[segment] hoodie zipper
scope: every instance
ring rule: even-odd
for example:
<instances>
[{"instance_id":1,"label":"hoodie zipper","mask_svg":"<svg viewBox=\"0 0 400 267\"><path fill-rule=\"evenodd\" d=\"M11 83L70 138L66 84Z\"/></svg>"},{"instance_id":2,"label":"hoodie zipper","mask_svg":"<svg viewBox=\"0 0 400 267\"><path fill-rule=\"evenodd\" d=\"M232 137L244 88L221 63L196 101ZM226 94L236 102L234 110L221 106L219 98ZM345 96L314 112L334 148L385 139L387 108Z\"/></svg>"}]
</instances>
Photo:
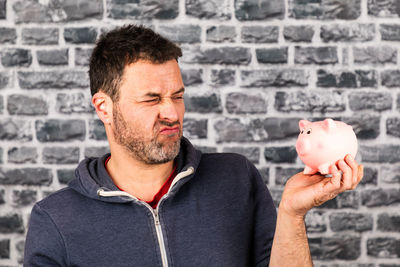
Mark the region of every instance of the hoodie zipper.
<instances>
[{"instance_id":1,"label":"hoodie zipper","mask_svg":"<svg viewBox=\"0 0 400 267\"><path fill-rule=\"evenodd\" d=\"M150 205L145 202L140 200L128 193L123 191L106 191L101 187L97 192L98 195L104 197L125 196L133 199L139 203L142 204L149 209L153 216L160 252L161 256L162 264L163 267L168 267L168 262L165 244L163 236L161 224L159 218L159 208L161 203L167 196L170 192L173 186L181 179L195 172L193 167L189 167L186 171L180 172L174 179L168 191L159 201L155 210Z\"/></svg>"}]
</instances>

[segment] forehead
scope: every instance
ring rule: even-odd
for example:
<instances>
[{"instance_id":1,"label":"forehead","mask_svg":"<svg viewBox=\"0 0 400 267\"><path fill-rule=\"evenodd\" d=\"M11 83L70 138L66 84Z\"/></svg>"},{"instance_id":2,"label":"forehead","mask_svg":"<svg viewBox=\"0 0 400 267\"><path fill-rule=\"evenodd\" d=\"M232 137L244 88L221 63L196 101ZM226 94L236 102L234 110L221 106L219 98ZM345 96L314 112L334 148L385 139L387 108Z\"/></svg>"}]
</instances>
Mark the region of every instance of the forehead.
<instances>
[{"instance_id":1,"label":"forehead","mask_svg":"<svg viewBox=\"0 0 400 267\"><path fill-rule=\"evenodd\" d=\"M127 65L124 70L121 87L123 91L127 89L136 94L141 94L149 92L149 91L162 93L166 91L179 89L183 87L183 83L180 71L179 66L176 60L171 60L161 64L155 64L148 61L141 60L134 63Z\"/></svg>"}]
</instances>

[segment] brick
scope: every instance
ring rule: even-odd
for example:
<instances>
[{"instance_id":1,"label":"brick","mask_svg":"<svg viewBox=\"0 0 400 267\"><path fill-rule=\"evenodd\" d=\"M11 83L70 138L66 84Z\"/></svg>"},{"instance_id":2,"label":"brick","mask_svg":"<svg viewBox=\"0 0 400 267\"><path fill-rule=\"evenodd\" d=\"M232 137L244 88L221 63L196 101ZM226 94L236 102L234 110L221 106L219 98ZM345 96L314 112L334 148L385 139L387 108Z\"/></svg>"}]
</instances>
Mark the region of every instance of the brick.
<instances>
[{"instance_id":1,"label":"brick","mask_svg":"<svg viewBox=\"0 0 400 267\"><path fill-rule=\"evenodd\" d=\"M236 73L235 70L227 69L222 69L220 70L214 69L212 70L211 71L211 83L218 86L221 85L234 85L235 83L235 77Z\"/></svg>"},{"instance_id":2,"label":"brick","mask_svg":"<svg viewBox=\"0 0 400 267\"><path fill-rule=\"evenodd\" d=\"M380 24L380 26L379 30L381 35L381 39L387 41L400 41L400 24Z\"/></svg>"},{"instance_id":3,"label":"brick","mask_svg":"<svg viewBox=\"0 0 400 267\"><path fill-rule=\"evenodd\" d=\"M260 163L259 162L260 156L260 149L257 147L224 147L223 150L224 153L235 153L240 154L244 156L253 163L256 164Z\"/></svg>"},{"instance_id":4,"label":"brick","mask_svg":"<svg viewBox=\"0 0 400 267\"><path fill-rule=\"evenodd\" d=\"M40 96L36 97L34 96L30 96L13 94L13 95L8 96L7 104L7 108L8 112L12 115L48 115L48 105L47 101Z\"/></svg>"},{"instance_id":5,"label":"brick","mask_svg":"<svg viewBox=\"0 0 400 267\"><path fill-rule=\"evenodd\" d=\"M400 112L400 94L398 94L397 97L397 102L396 100L397 104L397 110L399 110Z\"/></svg>"},{"instance_id":6,"label":"brick","mask_svg":"<svg viewBox=\"0 0 400 267\"><path fill-rule=\"evenodd\" d=\"M0 0L0 19L6 19L6 0Z\"/></svg>"},{"instance_id":7,"label":"brick","mask_svg":"<svg viewBox=\"0 0 400 267\"><path fill-rule=\"evenodd\" d=\"M306 229L307 233L321 233L326 232L327 228L327 225L325 213L321 211L312 210L307 213L305 219Z\"/></svg>"},{"instance_id":8,"label":"brick","mask_svg":"<svg viewBox=\"0 0 400 267\"><path fill-rule=\"evenodd\" d=\"M56 110L60 113L66 114L77 113L89 113L93 114L94 112L94 108L91 103L91 98L85 94L78 92L80 93L75 93L67 94L63 93L57 94L56 103Z\"/></svg>"},{"instance_id":9,"label":"brick","mask_svg":"<svg viewBox=\"0 0 400 267\"><path fill-rule=\"evenodd\" d=\"M293 146L289 146L291 147L269 147L265 148L264 153L264 157L267 162L278 163L295 163L297 157L297 153L295 147Z\"/></svg>"},{"instance_id":10,"label":"brick","mask_svg":"<svg viewBox=\"0 0 400 267\"><path fill-rule=\"evenodd\" d=\"M32 206L37 200L37 192L33 190L25 189L27 190L14 190L13 192L12 199L14 204L18 206Z\"/></svg>"},{"instance_id":11,"label":"brick","mask_svg":"<svg viewBox=\"0 0 400 267\"><path fill-rule=\"evenodd\" d=\"M230 20L231 18L231 8L230 1L226 0L185 0L186 15L194 17L201 19L209 19Z\"/></svg>"},{"instance_id":12,"label":"brick","mask_svg":"<svg viewBox=\"0 0 400 267\"><path fill-rule=\"evenodd\" d=\"M239 0L235 0L235 14L236 18L240 21L246 21L263 20L275 18L282 19L284 18L285 10L285 1L281 0L251 0L247 1Z\"/></svg>"},{"instance_id":13,"label":"brick","mask_svg":"<svg viewBox=\"0 0 400 267\"><path fill-rule=\"evenodd\" d=\"M366 92L358 92L356 93L352 93L348 95L349 101L349 108L355 111L366 110L370 110L379 111L390 110L392 107L392 99L391 94L386 93Z\"/></svg>"},{"instance_id":14,"label":"brick","mask_svg":"<svg viewBox=\"0 0 400 267\"><path fill-rule=\"evenodd\" d=\"M199 139L203 139L207 138L208 120L206 119L195 119L185 118L184 122L183 123L183 130L184 136L190 139L193 138Z\"/></svg>"},{"instance_id":15,"label":"brick","mask_svg":"<svg viewBox=\"0 0 400 267\"><path fill-rule=\"evenodd\" d=\"M262 87L260 88L269 87L282 87L301 86L303 87L308 85L309 74L303 70L299 69L274 69L262 70L244 70L240 72L242 82L241 83L241 87Z\"/></svg>"},{"instance_id":16,"label":"brick","mask_svg":"<svg viewBox=\"0 0 400 267\"><path fill-rule=\"evenodd\" d=\"M236 30L234 26L228 26L223 25L219 26L212 26L206 29L206 41L211 42L217 43L228 42L235 42L236 34Z\"/></svg>"},{"instance_id":17,"label":"brick","mask_svg":"<svg viewBox=\"0 0 400 267\"><path fill-rule=\"evenodd\" d=\"M266 63L270 64L283 63L287 63L288 61L288 48L286 47L282 47L278 48L264 48L256 49L256 57L259 63Z\"/></svg>"},{"instance_id":18,"label":"brick","mask_svg":"<svg viewBox=\"0 0 400 267\"><path fill-rule=\"evenodd\" d=\"M10 85L11 75L9 72L0 72L0 89L2 89L6 88Z\"/></svg>"},{"instance_id":19,"label":"brick","mask_svg":"<svg viewBox=\"0 0 400 267\"><path fill-rule=\"evenodd\" d=\"M200 43L201 41L201 27L197 25L175 25L173 26L159 26L158 31L158 33L175 43Z\"/></svg>"},{"instance_id":20,"label":"brick","mask_svg":"<svg viewBox=\"0 0 400 267\"><path fill-rule=\"evenodd\" d=\"M26 141L31 141L32 139L32 132L31 125L29 121L6 118L7 119L0 119L0 140L5 140Z\"/></svg>"},{"instance_id":21,"label":"brick","mask_svg":"<svg viewBox=\"0 0 400 267\"><path fill-rule=\"evenodd\" d=\"M344 96L341 92L337 91L330 92L324 91L317 91L313 90L311 91L283 92L277 92L275 96L275 103L274 105L276 110L284 112L289 112L293 111L297 112L301 111L314 112L330 112L345 111L345 103Z\"/></svg>"},{"instance_id":22,"label":"brick","mask_svg":"<svg viewBox=\"0 0 400 267\"><path fill-rule=\"evenodd\" d=\"M94 120L89 120L89 139L100 140L107 140L107 136L105 130L104 125L102 121L97 119L92 119Z\"/></svg>"},{"instance_id":23,"label":"brick","mask_svg":"<svg viewBox=\"0 0 400 267\"><path fill-rule=\"evenodd\" d=\"M365 64L377 64L396 63L397 61L397 48L392 47L388 46L374 47L368 46L370 47L354 47L353 50L354 63Z\"/></svg>"},{"instance_id":24,"label":"brick","mask_svg":"<svg viewBox=\"0 0 400 267\"><path fill-rule=\"evenodd\" d=\"M361 12L361 0L335 1L314 1L294 0L290 0L289 3L289 16L298 19L320 19L324 20L331 19L335 19L352 20L356 19L360 16Z\"/></svg>"},{"instance_id":25,"label":"brick","mask_svg":"<svg viewBox=\"0 0 400 267\"><path fill-rule=\"evenodd\" d=\"M103 1L101 0L82 1L74 0L66 0L60 2L56 0L43 1L27 0L14 1L13 8L17 23L26 23L61 22L92 19L101 19L103 16Z\"/></svg>"},{"instance_id":26,"label":"brick","mask_svg":"<svg viewBox=\"0 0 400 267\"><path fill-rule=\"evenodd\" d=\"M56 45L58 44L59 36L59 30L56 28L23 28L21 32L22 43L26 45Z\"/></svg>"},{"instance_id":27,"label":"brick","mask_svg":"<svg viewBox=\"0 0 400 267\"><path fill-rule=\"evenodd\" d=\"M340 235L342 236L327 237L323 237L309 238L309 243L311 254L314 260L355 260L359 258L361 254L361 237L357 236L347 235Z\"/></svg>"},{"instance_id":28,"label":"brick","mask_svg":"<svg viewBox=\"0 0 400 267\"><path fill-rule=\"evenodd\" d=\"M279 189L271 189L270 191L272 199L273 199L274 205L275 207L279 207L280 201L282 197L283 190Z\"/></svg>"},{"instance_id":29,"label":"brick","mask_svg":"<svg viewBox=\"0 0 400 267\"><path fill-rule=\"evenodd\" d=\"M364 167L364 174L362 180L361 179L360 185L377 185L378 176L378 172L376 169L367 167Z\"/></svg>"},{"instance_id":30,"label":"brick","mask_svg":"<svg viewBox=\"0 0 400 267\"><path fill-rule=\"evenodd\" d=\"M30 66L32 62L32 57L31 52L30 50L15 48L17 49L5 49L1 54L1 63L6 67L28 67Z\"/></svg>"},{"instance_id":31,"label":"brick","mask_svg":"<svg viewBox=\"0 0 400 267\"><path fill-rule=\"evenodd\" d=\"M285 185L288 179L292 177L294 175L298 173L303 171L303 168L290 168L276 167L275 170L275 184L278 185Z\"/></svg>"},{"instance_id":32,"label":"brick","mask_svg":"<svg viewBox=\"0 0 400 267\"><path fill-rule=\"evenodd\" d=\"M303 25L299 26L285 26L283 32L284 37L286 41L295 42L311 42L314 35L315 30L314 30L313 26Z\"/></svg>"},{"instance_id":33,"label":"brick","mask_svg":"<svg viewBox=\"0 0 400 267\"><path fill-rule=\"evenodd\" d=\"M271 169L263 167L265 168L262 168L258 169L259 172L261 176L263 181L265 184L269 184L270 178L270 170Z\"/></svg>"},{"instance_id":34,"label":"brick","mask_svg":"<svg viewBox=\"0 0 400 267\"><path fill-rule=\"evenodd\" d=\"M38 141L43 142L69 141L74 140L79 140L83 141L85 139L86 131L85 122L82 120L77 120L73 119L67 120L47 119L49 120L36 120L35 125L36 133Z\"/></svg>"},{"instance_id":35,"label":"brick","mask_svg":"<svg viewBox=\"0 0 400 267\"><path fill-rule=\"evenodd\" d=\"M345 191L340 194L334 198L326 202L318 207L318 208L325 209L339 209L348 208L355 209L355 210L359 208L360 197L358 192L356 191Z\"/></svg>"},{"instance_id":36,"label":"brick","mask_svg":"<svg viewBox=\"0 0 400 267\"><path fill-rule=\"evenodd\" d=\"M8 150L8 162L13 163L21 164L22 163L36 163L37 161L38 156L37 149L34 147L28 147L22 146L24 147L13 147Z\"/></svg>"},{"instance_id":37,"label":"brick","mask_svg":"<svg viewBox=\"0 0 400 267\"><path fill-rule=\"evenodd\" d=\"M400 258L400 239L391 238L387 237L380 237L376 238L369 238L367 241L367 255L370 256L378 258Z\"/></svg>"},{"instance_id":38,"label":"brick","mask_svg":"<svg viewBox=\"0 0 400 267\"><path fill-rule=\"evenodd\" d=\"M249 48L239 47L227 47L209 48L205 48L197 46L193 47L189 47L189 51L184 51L181 61L185 63L190 63L213 64L222 64L233 65L231 64L240 65L248 65L251 60L251 54Z\"/></svg>"},{"instance_id":39,"label":"brick","mask_svg":"<svg viewBox=\"0 0 400 267\"><path fill-rule=\"evenodd\" d=\"M85 148L84 155L87 158L95 157L99 157L107 153L110 153L110 150L108 146L103 146L101 147L89 147Z\"/></svg>"},{"instance_id":40,"label":"brick","mask_svg":"<svg viewBox=\"0 0 400 267\"><path fill-rule=\"evenodd\" d=\"M329 219L331 229L335 232L345 231L349 230L357 232L361 232L368 231L373 229L373 219L372 215L368 214L356 213L341 212L338 212L330 214Z\"/></svg>"},{"instance_id":41,"label":"brick","mask_svg":"<svg viewBox=\"0 0 400 267\"><path fill-rule=\"evenodd\" d=\"M57 50L41 50L37 51L37 59L39 64L42 65L49 66L68 65L68 49L59 49Z\"/></svg>"},{"instance_id":42,"label":"brick","mask_svg":"<svg viewBox=\"0 0 400 267\"><path fill-rule=\"evenodd\" d=\"M330 71L319 69L317 72L317 87L325 87L348 88L357 88L370 87L377 88L377 74L375 70L366 70L344 71Z\"/></svg>"},{"instance_id":43,"label":"brick","mask_svg":"<svg viewBox=\"0 0 400 267\"><path fill-rule=\"evenodd\" d=\"M0 185L24 185L45 186L49 186L52 181L52 173L50 169L42 168L20 168L16 169L0 169Z\"/></svg>"},{"instance_id":44,"label":"brick","mask_svg":"<svg viewBox=\"0 0 400 267\"><path fill-rule=\"evenodd\" d=\"M16 42L17 37L16 30L15 28L0 27L0 44L15 44ZM0 2L1 4L1 0Z\"/></svg>"},{"instance_id":45,"label":"brick","mask_svg":"<svg viewBox=\"0 0 400 267\"><path fill-rule=\"evenodd\" d=\"M400 203L400 189L391 188L389 189L384 189L380 188L378 189L370 189L362 191L361 195L362 205L369 207L385 207L391 205L395 205L399 203Z\"/></svg>"},{"instance_id":46,"label":"brick","mask_svg":"<svg viewBox=\"0 0 400 267\"><path fill-rule=\"evenodd\" d=\"M378 214L377 229L384 232L400 232L400 216L398 215L386 213Z\"/></svg>"},{"instance_id":47,"label":"brick","mask_svg":"<svg viewBox=\"0 0 400 267\"><path fill-rule=\"evenodd\" d=\"M359 150L362 156L363 161L366 162L392 163L400 162L400 146L398 145L381 144L378 146L360 146Z\"/></svg>"},{"instance_id":48,"label":"brick","mask_svg":"<svg viewBox=\"0 0 400 267\"><path fill-rule=\"evenodd\" d=\"M10 259L10 240L8 239L2 239L4 240L0 240L0 259Z\"/></svg>"},{"instance_id":49,"label":"brick","mask_svg":"<svg viewBox=\"0 0 400 267\"><path fill-rule=\"evenodd\" d=\"M216 94L212 93L213 94L203 95L190 95L185 96L185 104L186 110L187 112L208 113L221 113L222 111L222 106L220 97Z\"/></svg>"},{"instance_id":50,"label":"brick","mask_svg":"<svg viewBox=\"0 0 400 267\"><path fill-rule=\"evenodd\" d=\"M368 14L372 16L381 17L399 17L400 15L400 10L398 1L394 0L383 1L377 0L369 0L368 3Z\"/></svg>"},{"instance_id":51,"label":"brick","mask_svg":"<svg viewBox=\"0 0 400 267\"><path fill-rule=\"evenodd\" d=\"M279 32L279 28L276 26L243 26L241 32L241 39L243 43L276 43L278 42Z\"/></svg>"},{"instance_id":52,"label":"brick","mask_svg":"<svg viewBox=\"0 0 400 267\"><path fill-rule=\"evenodd\" d=\"M4 105L3 97L4 96L0 95L0 114L2 114L3 113Z\"/></svg>"},{"instance_id":53,"label":"brick","mask_svg":"<svg viewBox=\"0 0 400 267\"><path fill-rule=\"evenodd\" d=\"M60 183L61 184L65 185L67 184L75 178L75 169L60 169L58 170L57 171L57 176Z\"/></svg>"},{"instance_id":54,"label":"brick","mask_svg":"<svg viewBox=\"0 0 400 267\"><path fill-rule=\"evenodd\" d=\"M396 70L383 70L381 73L381 75L382 85L391 88L396 87L400 87L400 70Z\"/></svg>"},{"instance_id":55,"label":"brick","mask_svg":"<svg viewBox=\"0 0 400 267\"><path fill-rule=\"evenodd\" d=\"M24 229L22 217L20 215L16 214L10 214L6 215L0 215L0 233L4 234L17 233L24 233Z\"/></svg>"},{"instance_id":56,"label":"brick","mask_svg":"<svg viewBox=\"0 0 400 267\"><path fill-rule=\"evenodd\" d=\"M392 117L394 118L388 118L386 121L386 131L388 135L391 135L396 137L400 137L400 119L396 117Z\"/></svg>"},{"instance_id":57,"label":"brick","mask_svg":"<svg viewBox=\"0 0 400 267\"><path fill-rule=\"evenodd\" d=\"M215 153L217 152L217 148L216 147L202 146L195 146L196 149L199 150L203 153Z\"/></svg>"},{"instance_id":58,"label":"brick","mask_svg":"<svg viewBox=\"0 0 400 267\"><path fill-rule=\"evenodd\" d=\"M48 164L69 164L78 163L79 161L79 154L80 152L78 147L45 147L43 150L43 163Z\"/></svg>"},{"instance_id":59,"label":"brick","mask_svg":"<svg viewBox=\"0 0 400 267\"><path fill-rule=\"evenodd\" d=\"M216 139L217 142L255 142L253 141L263 142L267 141L289 139L298 136L298 123L299 119L295 118L281 119L283 118L268 118L263 120L259 119L255 119L248 121L242 121L238 119L229 119L217 120L214 125L214 128L217 134Z\"/></svg>"},{"instance_id":60,"label":"brick","mask_svg":"<svg viewBox=\"0 0 400 267\"><path fill-rule=\"evenodd\" d=\"M203 82L203 77L202 79L203 74L203 70L201 69L183 69L181 72L184 85L187 87L188 86L200 84L204 83Z\"/></svg>"},{"instance_id":61,"label":"brick","mask_svg":"<svg viewBox=\"0 0 400 267\"><path fill-rule=\"evenodd\" d=\"M87 27L84 27L80 28L65 28L64 31L64 39L67 43L78 44L91 44L95 43L97 36L97 31L95 28Z\"/></svg>"},{"instance_id":62,"label":"brick","mask_svg":"<svg viewBox=\"0 0 400 267\"><path fill-rule=\"evenodd\" d=\"M18 72L18 79L20 87L24 89L62 89L81 88L85 88L85 89L89 87L88 76L86 72L82 71L30 71L28 72Z\"/></svg>"},{"instance_id":63,"label":"brick","mask_svg":"<svg viewBox=\"0 0 400 267\"><path fill-rule=\"evenodd\" d=\"M78 66L88 66L89 64L91 53L92 55L93 48L76 48L75 51L75 65Z\"/></svg>"},{"instance_id":64,"label":"brick","mask_svg":"<svg viewBox=\"0 0 400 267\"><path fill-rule=\"evenodd\" d=\"M338 63L337 47L301 47L297 46L296 48L295 46L295 63L300 64L333 64Z\"/></svg>"},{"instance_id":65,"label":"brick","mask_svg":"<svg viewBox=\"0 0 400 267\"><path fill-rule=\"evenodd\" d=\"M322 41L327 42L365 42L370 41L374 39L376 33L374 24L357 24L353 23L349 24L337 24L325 25L321 26L320 35Z\"/></svg>"},{"instance_id":66,"label":"brick","mask_svg":"<svg viewBox=\"0 0 400 267\"><path fill-rule=\"evenodd\" d=\"M267 114L267 101L262 94L257 94L235 93L228 93L226 96L226 104L225 106L228 113L239 114Z\"/></svg>"},{"instance_id":67,"label":"brick","mask_svg":"<svg viewBox=\"0 0 400 267\"><path fill-rule=\"evenodd\" d=\"M128 1L112 0L107 0L106 2L108 9L108 17L115 19L135 19L139 20L150 19L173 19L177 17L179 12L179 0L148 1Z\"/></svg>"},{"instance_id":68,"label":"brick","mask_svg":"<svg viewBox=\"0 0 400 267\"><path fill-rule=\"evenodd\" d=\"M396 165L391 165L393 166L389 166L381 167L380 172L380 181L389 184L400 184L400 166Z\"/></svg>"},{"instance_id":69,"label":"brick","mask_svg":"<svg viewBox=\"0 0 400 267\"><path fill-rule=\"evenodd\" d=\"M378 137L380 133L380 127L378 127L380 124L380 116L373 115L366 113L368 114L353 115L355 116L347 117L342 117L338 119L352 126L355 133L358 139L374 139Z\"/></svg>"},{"instance_id":70,"label":"brick","mask_svg":"<svg viewBox=\"0 0 400 267\"><path fill-rule=\"evenodd\" d=\"M4 189L0 189L0 205L2 205L6 203L5 198L5 191Z\"/></svg>"},{"instance_id":71,"label":"brick","mask_svg":"<svg viewBox=\"0 0 400 267\"><path fill-rule=\"evenodd\" d=\"M20 240L22 241L17 242L15 247L18 255L17 260L19 264L23 264L24 260L25 241L24 240Z\"/></svg>"}]
</instances>

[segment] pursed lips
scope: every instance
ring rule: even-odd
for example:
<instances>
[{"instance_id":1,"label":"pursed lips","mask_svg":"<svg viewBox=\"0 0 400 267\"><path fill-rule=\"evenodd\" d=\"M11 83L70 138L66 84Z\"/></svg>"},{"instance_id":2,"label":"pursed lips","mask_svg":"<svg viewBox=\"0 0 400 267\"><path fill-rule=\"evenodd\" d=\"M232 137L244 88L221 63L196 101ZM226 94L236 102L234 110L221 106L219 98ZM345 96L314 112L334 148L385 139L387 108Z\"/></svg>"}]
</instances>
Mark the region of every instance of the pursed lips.
<instances>
[{"instance_id":1,"label":"pursed lips","mask_svg":"<svg viewBox=\"0 0 400 267\"><path fill-rule=\"evenodd\" d=\"M175 127L166 127L161 129L160 132L161 134L168 135L179 133L179 127L177 126Z\"/></svg>"}]
</instances>

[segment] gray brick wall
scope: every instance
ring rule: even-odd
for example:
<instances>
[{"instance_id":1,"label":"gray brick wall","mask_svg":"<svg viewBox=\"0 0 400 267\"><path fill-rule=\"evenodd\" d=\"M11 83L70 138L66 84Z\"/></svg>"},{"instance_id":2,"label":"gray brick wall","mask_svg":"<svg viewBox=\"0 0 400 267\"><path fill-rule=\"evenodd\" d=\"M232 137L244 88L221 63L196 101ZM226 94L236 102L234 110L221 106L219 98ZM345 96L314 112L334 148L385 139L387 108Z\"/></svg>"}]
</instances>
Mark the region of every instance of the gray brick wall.
<instances>
[{"instance_id":1,"label":"gray brick wall","mask_svg":"<svg viewBox=\"0 0 400 267\"><path fill-rule=\"evenodd\" d=\"M286 179L303 168L294 149L297 132L297 121L302 118L313 119L328 117L343 120L353 126L359 139L360 151L358 158L365 166L365 178L356 191L344 193L310 212L306 218L311 250L316 266L400 266L400 8L399 0L166 0L159 1L76 0L0 0L0 266L22 266L24 239L32 204L67 184L77 163L85 157L99 155L108 151L104 129L91 107L87 72L88 58L97 37L105 30L128 23L142 23L153 28L181 45L185 54L180 62L187 91L187 112L184 124L185 133L202 151L235 152L246 155L259 169L278 205Z\"/></svg>"}]
</instances>

